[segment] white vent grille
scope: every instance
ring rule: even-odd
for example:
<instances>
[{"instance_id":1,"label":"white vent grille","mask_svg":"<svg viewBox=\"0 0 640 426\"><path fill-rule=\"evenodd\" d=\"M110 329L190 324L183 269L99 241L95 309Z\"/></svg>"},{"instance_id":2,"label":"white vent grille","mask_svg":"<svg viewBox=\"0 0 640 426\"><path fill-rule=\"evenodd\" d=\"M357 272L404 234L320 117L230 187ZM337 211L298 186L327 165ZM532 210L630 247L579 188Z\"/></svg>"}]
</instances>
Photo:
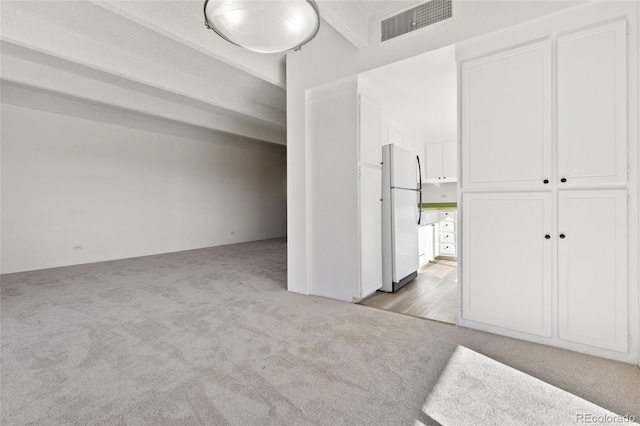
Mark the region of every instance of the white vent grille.
<instances>
[{"instance_id":1,"label":"white vent grille","mask_svg":"<svg viewBox=\"0 0 640 426\"><path fill-rule=\"evenodd\" d=\"M381 41L385 41L407 33L433 24L448 19L452 17L452 0L432 0L428 2L381 21Z\"/></svg>"}]
</instances>

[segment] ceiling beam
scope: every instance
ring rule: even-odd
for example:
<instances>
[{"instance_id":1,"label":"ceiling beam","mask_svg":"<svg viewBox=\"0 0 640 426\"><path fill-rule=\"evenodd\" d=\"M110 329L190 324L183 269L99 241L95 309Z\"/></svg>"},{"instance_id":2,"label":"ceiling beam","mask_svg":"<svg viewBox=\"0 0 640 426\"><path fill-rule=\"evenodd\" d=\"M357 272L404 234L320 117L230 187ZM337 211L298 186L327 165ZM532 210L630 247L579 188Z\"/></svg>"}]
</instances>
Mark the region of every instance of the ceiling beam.
<instances>
[{"instance_id":1,"label":"ceiling beam","mask_svg":"<svg viewBox=\"0 0 640 426\"><path fill-rule=\"evenodd\" d=\"M335 29L347 40L359 49L367 47L368 43L369 20L362 10L355 2L343 1L322 0L318 2L321 17Z\"/></svg>"},{"instance_id":2,"label":"ceiling beam","mask_svg":"<svg viewBox=\"0 0 640 426\"><path fill-rule=\"evenodd\" d=\"M59 64L68 69L74 64L84 73L90 72L113 76L113 79L125 80L210 105L220 110L224 109L233 114L241 115L281 126L286 126L286 115L284 110L245 96L240 87L226 87L164 66L159 72L159 65L110 45L98 42L63 28L38 20L19 11L8 8L3 5L3 28L0 38L3 43L3 56L10 54L33 60Z\"/></svg>"},{"instance_id":3,"label":"ceiling beam","mask_svg":"<svg viewBox=\"0 0 640 426\"><path fill-rule=\"evenodd\" d=\"M286 131L284 127L255 120L249 120L208 109L204 106L143 92L132 88L128 88L61 70L10 56L3 56L3 66L2 85L19 88L34 93L44 93L123 111L127 111L168 120L174 121L279 144L286 144ZM3 91L1 101L11 103L10 92Z\"/></svg>"},{"instance_id":4,"label":"ceiling beam","mask_svg":"<svg viewBox=\"0 0 640 426\"><path fill-rule=\"evenodd\" d=\"M191 7L198 2L153 2L155 7L149 10L148 2L122 1L118 2L99 0L89 0L94 4L137 24L143 26L199 52L221 61L281 88L286 88L285 76L284 55L268 55L252 52L233 45L219 37L212 31L205 28L204 23L204 15L200 16L195 15L203 12L199 4L197 8Z\"/></svg>"}]
</instances>

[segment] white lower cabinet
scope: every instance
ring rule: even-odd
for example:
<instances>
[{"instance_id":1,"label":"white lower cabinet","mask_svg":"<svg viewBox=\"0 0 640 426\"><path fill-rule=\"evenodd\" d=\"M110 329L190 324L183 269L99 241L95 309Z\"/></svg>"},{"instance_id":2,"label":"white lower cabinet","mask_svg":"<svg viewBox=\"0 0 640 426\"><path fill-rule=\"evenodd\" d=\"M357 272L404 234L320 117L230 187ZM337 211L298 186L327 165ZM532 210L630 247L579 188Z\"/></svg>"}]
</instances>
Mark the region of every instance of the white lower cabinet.
<instances>
[{"instance_id":1,"label":"white lower cabinet","mask_svg":"<svg viewBox=\"0 0 640 426\"><path fill-rule=\"evenodd\" d=\"M558 240L558 290L559 335L561 339L626 353L628 349L627 309L627 190L559 191L558 235L553 237Z\"/></svg>"},{"instance_id":2,"label":"white lower cabinet","mask_svg":"<svg viewBox=\"0 0 640 426\"><path fill-rule=\"evenodd\" d=\"M440 235L440 242L444 244L454 244L455 242L455 234L446 232L441 232Z\"/></svg>"},{"instance_id":3,"label":"white lower cabinet","mask_svg":"<svg viewBox=\"0 0 640 426\"><path fill-rule=\"evenodd\" d=\"M419 227L419 265L421 266L431 261L435 258L434 249L434 243L435 233L434 229L435 225L433 224L427 224Z\"/></svg>"},{"instance_id":4,"label":"white lower cabinet","mask_svg":"<svg viewBox=\"0 0 640 426\"><path fill-rule=\"evenodd\" d=\"M562 341L625 353L629 351L628 342L627 224L627 191L623 189L607 190L559 190L557 207L553 205L551 193L471 193L463 195L464 229L470 230L463 235L463 319L524 333L551 338L558 342ZM557 308L552 311L552 293L557 293ZM552 254L556 247L557 267L554 273ZM552 292L552 283L555 273L557 277L557 288ZM552 218L557 215L558 225L553 227ZM557 322L557 333L553 332L551 325Z\"/></svg>"},{"instance_id":5,"label":"white lower cabinet","mask_svg":"<svg viewBox=\"0 0 640 426\"><path fill-rule=\"evenodd\" d=\"M382 210L381 205L382 191L381 187L382 173L380 168L360 166L360 269L361 297L367 296L382 287L382 265L381 261L382 243L380 236L380 229L382 221Z\"/></svg>"},{"instance_id":6,"label":"white lower cabinet","mask_svg":"<svg viewBox=\"0 0 640 426\"><path fill-rule=\"evenodd\" d=\"M439 249L438 251L439 255L454 256L456 256L456 248L455 244L439 244Z\"/></svg>"},{"instance_id":7,"label":"white lower cabinet","mask_svg":"<svg viewBox=\"0 0 640 426\"><path fill-rule=\"evenodd\" d=\"M453 221L442 221L440 224L439 231L442 232L451 233L455 232L455 222Z\"/></svg>"},{"instance_id":8,"label":"white lower cabinet","mask_svg":"<svg viewBox=\"0 0 640 426\"><path fill-rule=\"evenodd\" d=\"M438 233L438 247L437 254L440 255L453 257L457 257L456 236L456 210L445 210L439 212Z\"/></svg>"},{"instance_id":9,"label":"white lower cabinet","mask_svg":"<svg viewBox=\"0 0 640 426\"><path fill-rule=\"evenodd\" d=\"M552 281L552 199L550 193L474 193L463 195L464 229L471 231L463 233L463 318L469 320L545 337L551 337L552 309L551 293Z\"/></svg>"}]
</instances>

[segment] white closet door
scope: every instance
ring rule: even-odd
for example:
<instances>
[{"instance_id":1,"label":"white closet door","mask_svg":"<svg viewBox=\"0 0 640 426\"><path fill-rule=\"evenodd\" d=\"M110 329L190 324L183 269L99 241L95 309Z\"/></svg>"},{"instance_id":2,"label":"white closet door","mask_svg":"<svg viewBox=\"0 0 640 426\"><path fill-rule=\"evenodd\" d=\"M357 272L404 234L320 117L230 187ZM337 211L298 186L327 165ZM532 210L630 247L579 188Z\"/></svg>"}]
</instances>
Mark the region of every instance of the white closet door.
<instances>
[{"instance_id":1,"label":"white closet door","mask_svg":"<svg viewBox=\"0 0 640 426\"><path fill-rule=\"evenodd\" d=\"M620 21L558 37L558 153L559 179L565 178L567 183L622 182L627 181L627 160L626 156L627 134L627 74L626 21Z\"/></svg>"},{"instance_id":2,"label":"white closet door","mask_svg":"<svg viewBox=\"0 0 640 426\"><path fill-rule=\"evenodd\" d=\"M382 160L382 151L380 147L381 133L381 108L374 100L365 95L361 94L359 97L359 162L379 166Z\"/></svg>"},{"instance_id":3,"label":"white closet door","mask_svg":"<svg viewBox=\"0 0 640 426\"><path fill-rule=\"evenodd\" d=\"M628 352L627 341L627 197L626 190L594 190L590 191L559 191L559 222L558 235L553 236L559 245L559 269L559 338L622 352Z\"/></svg>"},{"instance_id":4,"label":"white closet door","mask_svg":"<svg viewBox=\"0 0 640 426\"><path fill-rule=\"evenodd\" d=\"M495 193L489 194L475 193L463 195L464 228L463 243L463 319L547 337L551 337L552 238L552 216L551 193Z\"/></svg>"},{"instance_id":5,"label":"white closet door","mask_svg":"<svg viewBox=\"0 0 640 426\"><path fill-rule=\"evenodd\" d=\"M442 143L435 143L433 144L426 144L425 146L426 178L428 182L433 183L437 183L442 182Z\"/></svg>"},{"instance_id":6,"label":"white closet door","mask_svg":"<svg viewBox=\"0 0 640 426\"><path fill-rule=\"evenodd\" d=\"M360 268L361 292L360 297L365 297L382 287L382 205L381 201L382 195L381 191L382 185L382 172L380 168L360 166Z\"/></svg>"},{"instance_id":7,"label":"white closet door","mask_svg":"<svg viewBox=\"0 0 640 426\"><path fill-rule=\"evenodd\" d=\"M543 181L551 178L551 41L543 41L462 63L462 116L463 182L465 187L474 188L517 187L536 185L544 186Z\"/></svg>"}]
</instances>

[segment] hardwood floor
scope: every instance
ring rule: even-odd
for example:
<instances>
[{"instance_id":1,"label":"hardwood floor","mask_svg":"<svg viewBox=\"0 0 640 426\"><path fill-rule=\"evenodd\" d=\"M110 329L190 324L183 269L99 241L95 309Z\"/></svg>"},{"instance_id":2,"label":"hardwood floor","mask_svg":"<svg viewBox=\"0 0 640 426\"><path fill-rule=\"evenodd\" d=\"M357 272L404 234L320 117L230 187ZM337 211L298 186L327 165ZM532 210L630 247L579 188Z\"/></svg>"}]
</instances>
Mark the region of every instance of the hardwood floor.
<instances>
[{"instance_id":1,"label":"hardwood floor","mask_svg":"<svg viewBox=\"0 0 640 426\"><path fill-rule=\"evenodd\" d=\"M379 291L364 300L360 304L389 311L455 324L457 320L457 261L438 257L434 262L431 262L420 268L417 278L395 293L387 293Z\"/></svg>"}]
</instances>

